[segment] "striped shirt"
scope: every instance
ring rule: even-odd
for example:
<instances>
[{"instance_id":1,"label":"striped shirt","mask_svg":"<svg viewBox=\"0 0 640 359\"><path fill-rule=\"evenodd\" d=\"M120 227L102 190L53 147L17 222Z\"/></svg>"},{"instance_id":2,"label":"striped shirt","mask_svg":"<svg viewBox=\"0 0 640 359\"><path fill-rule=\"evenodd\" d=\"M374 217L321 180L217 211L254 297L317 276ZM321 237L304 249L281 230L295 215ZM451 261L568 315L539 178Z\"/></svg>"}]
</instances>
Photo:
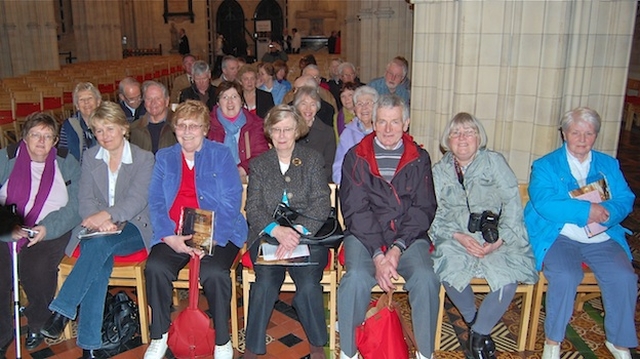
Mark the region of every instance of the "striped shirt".
<instances>
[{"instance_id":1,"label":"striped shirt","mask_svg":"<svg viewBox=\"0 0 640 359\"><path fill-rule=\"evenodd\" d=\"M379 143L377 137L374 141L374 146L375 156L381 176L387 181L390 182L395 174L398 164L401 158L404 151L403 141L400 141L398 146L392 150L387 150Z\"/></svg>"}]
</instances>

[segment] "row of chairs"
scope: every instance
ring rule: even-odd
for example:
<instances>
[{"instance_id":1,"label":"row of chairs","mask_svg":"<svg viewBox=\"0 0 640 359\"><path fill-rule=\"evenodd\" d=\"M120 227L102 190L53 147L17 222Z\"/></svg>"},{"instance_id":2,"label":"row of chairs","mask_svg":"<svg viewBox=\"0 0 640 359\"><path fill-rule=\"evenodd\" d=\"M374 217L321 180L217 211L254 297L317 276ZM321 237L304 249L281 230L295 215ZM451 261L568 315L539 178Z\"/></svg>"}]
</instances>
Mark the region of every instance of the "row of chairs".
<instances>
[{"instance_id":1,"label":"row of chairs","mask_svg":"<svg viewBox=\"0 0 640 359\"><path fill-rule=\"evenodd\" d=\"M535 285L519 284L515 294L522 295L520 322L517 341L517 351L534 350L536 342L543 295L546 291L547 281L541 272L539 282ZM133 263L116 263L109 282L110 286L135 286L140 313L141 338L143 343L149 343L149 319L144 280L144 260ZM343 265L332 250L330 263L325 269L321 282L323 292L328 295L329 327L329 345L331 352L336 349L337 290L340 279L344 273ZM248 256L248 252L242 250L232 267L230 275L232 284L231 319L232 341L234 348L238 347L238 275L240 256ZM590 270L585 269L585 277L579 287L575 310L582 310L582 303L600 295L600 291L594 276ZM242 289L244 317L244 325L246 328L248 313L248 299L250 286L255 280L255 273L245 257L242 268ZM440 303L436 333L435 350L440 350L444 313L445 291L442 285L439 293ZM60 265L58 284L60 288L73 267L74 259L65 257ZM488 293L490 289L485 279L474 279L471 284L475 293ZM184 267L174 284L174 288L188 288L188 267ZM281 292L295 292L295 286L291 277L287 273ZM523 204L528 201L527 184L519 186ZM337 187L331 183L331 203L337 203ZM401 289L405 283L402 277L394 283ZM71 338L71 331L68 326L64 333L67 339ZM242 210L246 199L246 185L242 200ZM380 288L376 286L372 292L381 292ZM174 305L178 298L174 295ZM338 219L343 223L340 214Z\"/></svg>"}]
</instances>

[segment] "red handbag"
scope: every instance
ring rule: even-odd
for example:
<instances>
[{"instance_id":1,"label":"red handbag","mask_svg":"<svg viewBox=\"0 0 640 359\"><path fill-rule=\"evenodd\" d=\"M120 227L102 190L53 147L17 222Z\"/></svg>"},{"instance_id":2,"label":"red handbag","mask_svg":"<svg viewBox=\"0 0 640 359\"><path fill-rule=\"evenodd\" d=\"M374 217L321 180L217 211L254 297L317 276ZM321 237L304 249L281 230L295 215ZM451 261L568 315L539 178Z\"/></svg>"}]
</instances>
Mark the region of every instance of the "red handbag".
<instances>
[{"instance_id":1,"label":"red handbag","mask_svg":"<svg viewBox=\"0 0 640 359\"><path fill-rule=\"evenodd\" d=\"M212 357L215 344L215 333L210 323L210 318L202 311L198 309L199 287L198 283L200 268L200 258L192 255L189 265L189 306L182 311L175 319L170 326L168 336L168 345L175 357L179 359L191 359L203 357Z\"/></svg>"},{"instance_id":2,"label":"red handbag","mask_svg":"<svg viewBox=\"0 0 640 359\"><path fill-rule=\"evenodd\" d=\"M392 302L392 294L383 293L379 299L371 302L363 323L356 328L356 345L359 352L364 359L409 359L409 343L414 344L415 340L412 333L402 319L398 305Z\"/></svg>"}]
</instances>

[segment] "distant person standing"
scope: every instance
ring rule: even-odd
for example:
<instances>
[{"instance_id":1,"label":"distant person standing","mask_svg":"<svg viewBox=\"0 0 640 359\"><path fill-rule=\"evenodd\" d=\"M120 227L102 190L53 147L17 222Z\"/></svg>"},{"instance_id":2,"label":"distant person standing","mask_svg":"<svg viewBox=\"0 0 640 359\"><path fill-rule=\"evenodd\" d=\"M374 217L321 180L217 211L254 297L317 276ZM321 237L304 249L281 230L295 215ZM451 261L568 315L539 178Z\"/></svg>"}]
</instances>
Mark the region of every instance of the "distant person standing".
<instances>
[{"instance_id":1,"label":"distant person standing","mask_svg":"<svg viewBox=\"0 0 640 359\"><path fill-rule=\"evenodd\" d=\"M298 31L296 27L292 29L293 37L291 43L291 47L292 51L291 52L296 54L300 53L301 43L301 35Z\"/></svg>"},{"instance_id":2,"label":"distant person standing","mask_svg":"<svg viewBox=\"0 0 640 359\"><path fill-rule=\"evenodd\" d=\"M336 31L332 31L330 36L328 39L328 53L330 54L334 54L335 52L335 48L337 36L337 32Z\"/></svg>"},{"instance_id":3,"label":"distant person standing","mask_svg":"<svg viewBox=\"0 0 640 359\"><path fill-rule=\"evenodd\" d=\"M180 35L179 41L179 45L178 50L181 55L185 55L190 53L190 47L188 37L186 36L186 32L184 28L179 29L179 37Z\"/></svg>"}]
</instances>

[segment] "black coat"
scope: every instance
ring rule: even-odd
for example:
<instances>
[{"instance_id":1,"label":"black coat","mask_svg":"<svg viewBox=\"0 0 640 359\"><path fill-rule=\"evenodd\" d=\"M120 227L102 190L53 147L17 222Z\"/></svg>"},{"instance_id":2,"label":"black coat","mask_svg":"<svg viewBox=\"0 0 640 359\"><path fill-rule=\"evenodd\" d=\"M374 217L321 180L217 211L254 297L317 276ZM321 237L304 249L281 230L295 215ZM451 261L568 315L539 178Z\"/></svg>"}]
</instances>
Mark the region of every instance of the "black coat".
<instances>
[{"instance_id":1,"label":"black coat","mask_svg":"<svg viewBox=\"0 0 640 359\"><path fill-rule=\"evenodd\" d=\"M181 91L180 98L179 102L181 103L189 99L196 100L200 101L200 96L198 95L198 91L194 84L191 86ZM215 95L217 88L216 86L210 85L208 89L207 88L207 93L209 97L206 104L210 112L216 104L216 99Z\"/></svg>"}]
</instances>

